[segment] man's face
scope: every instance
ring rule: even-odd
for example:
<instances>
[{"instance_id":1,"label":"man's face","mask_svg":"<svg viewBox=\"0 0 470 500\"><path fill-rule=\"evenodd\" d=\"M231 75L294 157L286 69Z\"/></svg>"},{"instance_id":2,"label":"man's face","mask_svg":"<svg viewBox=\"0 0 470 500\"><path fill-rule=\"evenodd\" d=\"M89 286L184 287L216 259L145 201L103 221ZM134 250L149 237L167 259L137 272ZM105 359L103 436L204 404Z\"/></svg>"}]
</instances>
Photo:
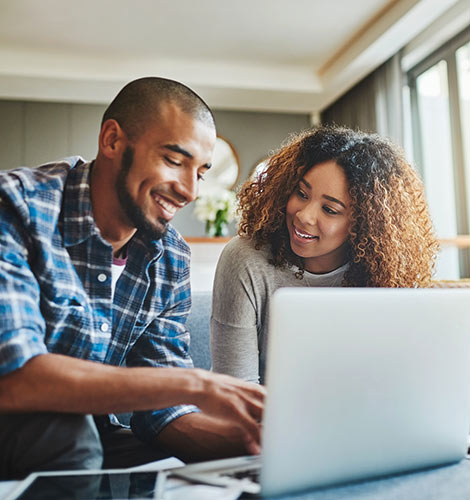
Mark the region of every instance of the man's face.
<instances>
[{"instance_id":1,"label":"man's face","mask_svg":"<svg viewBox=\"0 0 470 500\"><path fill-rule=\"evenodd\" d=\"M117 195L127 223L143 232L151 239L159 239L165 231L168 223L178 210L196 198L198 190L198 182L209 168L216 138L215 129L183 112L172 103L164 103L161 108L158 121L150 126L133 144L129 142L124 151L121 160L121 167L116 180Z\"/></svg>"}]
</instances>

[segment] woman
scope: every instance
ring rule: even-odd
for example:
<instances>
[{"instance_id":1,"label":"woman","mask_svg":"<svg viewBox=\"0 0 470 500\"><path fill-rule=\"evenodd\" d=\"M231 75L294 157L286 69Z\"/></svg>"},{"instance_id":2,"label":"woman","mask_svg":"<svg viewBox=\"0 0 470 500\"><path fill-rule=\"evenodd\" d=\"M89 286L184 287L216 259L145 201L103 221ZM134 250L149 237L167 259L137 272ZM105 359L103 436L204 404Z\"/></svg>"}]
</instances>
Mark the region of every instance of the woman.
<instances>
[{"instance_id":1,"label":"woman","mask_svg":"<svg viewBox=\"0 0 470 500\"><path fill-rule=\"evenodd\" d=\"M433 231L421 182L398 148L378 136L342 128L322 127L296 136L269 160L267 168L256 180L247 180L239 194L241 219L238 236L229 242L219 259L214 285L211 325L211 346L214 371L226 373L251 381L263 383L266 357L267 325L270 297L277 288L289 286L408 287L426 287L430 282L438 246ZM312 304L312 321L314 321L314 304Z\"/></svg>"}]
</instances>

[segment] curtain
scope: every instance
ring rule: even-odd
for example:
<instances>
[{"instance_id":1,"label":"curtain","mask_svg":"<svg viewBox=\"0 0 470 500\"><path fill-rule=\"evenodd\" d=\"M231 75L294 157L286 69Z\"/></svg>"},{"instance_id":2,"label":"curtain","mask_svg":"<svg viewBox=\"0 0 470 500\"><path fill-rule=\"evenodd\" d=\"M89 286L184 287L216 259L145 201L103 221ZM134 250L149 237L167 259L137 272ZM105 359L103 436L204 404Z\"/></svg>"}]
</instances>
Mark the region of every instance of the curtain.
<instances>
[{"instance_id":1,"label":"curtain","mask_svg":"<svg viewBox=\"0 0 470 500\"><path fill-rule=\"evenodd\" d=\"M402 94L402 75L399 52L383 64L321 113L321 120L323 124L333 124L346 126L354 129L358 128L366 132L374 132L389 138L403 147L403 117Z\"/></svg>"}]
</instances>

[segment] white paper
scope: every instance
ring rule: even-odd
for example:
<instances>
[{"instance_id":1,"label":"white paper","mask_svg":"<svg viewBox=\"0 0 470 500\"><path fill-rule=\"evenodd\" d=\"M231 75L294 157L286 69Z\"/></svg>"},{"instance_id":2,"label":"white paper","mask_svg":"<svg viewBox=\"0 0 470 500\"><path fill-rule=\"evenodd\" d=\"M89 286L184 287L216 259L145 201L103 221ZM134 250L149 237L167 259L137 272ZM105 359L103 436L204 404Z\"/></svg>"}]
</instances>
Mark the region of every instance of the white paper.
<instances>
[{"instance_id":1,"label":"white paper","mask_svg":"<svg viewBox=\"0 0 470 500\"><path fill-rule=\"evenodd\" d=\"M141 472L150 471L157 471L165 469L170 469L178 467L181 467L185 465L185 463L175 457L168 457L170 458L163 459L148 463L126 469L126 471L133 471L131 472L137 471Z\"/></svg>"}]
</instances>

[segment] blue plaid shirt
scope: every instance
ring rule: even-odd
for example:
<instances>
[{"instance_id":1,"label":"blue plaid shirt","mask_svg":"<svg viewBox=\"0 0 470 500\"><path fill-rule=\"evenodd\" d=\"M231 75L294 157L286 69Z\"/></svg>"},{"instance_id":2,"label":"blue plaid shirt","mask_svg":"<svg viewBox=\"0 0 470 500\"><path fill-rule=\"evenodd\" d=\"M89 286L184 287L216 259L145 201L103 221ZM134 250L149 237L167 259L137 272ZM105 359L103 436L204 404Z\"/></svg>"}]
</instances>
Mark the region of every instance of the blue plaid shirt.
<instances>
[{"instance_id":1,"label":"blue plaid shirt","mask_svg":"<svg viewBox=\"0 0 470 500\"><path fill-rule=\"evenodd\" d=\"M91 165L79 157L71 157L59 163L47 164L34 169L22 168L0 173L0 376L22 367L33 356L49 352L119 366L171 366L192 367L192 362L188 354L189 338L185 323L191 305L188 246L174 228L170 226L161 240L148 242L141 238L138 231L129 243L126 267L119 279L113 297L111 288L112 246L102 238L93 218L90 196L89 176ZM134 433L145 441L151 440L164 426L180 416L198 410L192 406L179 406L151 412L136 412L130 422Z\"/></svg>"}]
</instances>

